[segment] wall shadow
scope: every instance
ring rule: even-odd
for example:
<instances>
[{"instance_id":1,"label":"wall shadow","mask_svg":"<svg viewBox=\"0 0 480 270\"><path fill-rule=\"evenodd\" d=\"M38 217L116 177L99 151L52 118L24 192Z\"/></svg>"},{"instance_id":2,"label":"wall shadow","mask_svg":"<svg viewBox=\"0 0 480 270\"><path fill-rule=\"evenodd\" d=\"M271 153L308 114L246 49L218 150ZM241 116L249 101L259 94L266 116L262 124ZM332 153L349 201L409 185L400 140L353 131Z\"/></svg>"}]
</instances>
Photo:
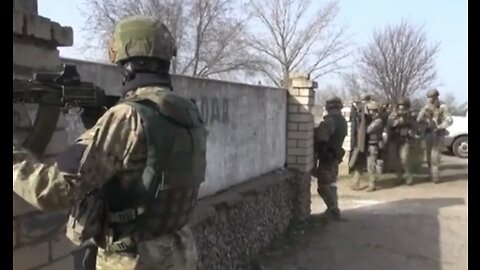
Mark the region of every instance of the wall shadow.
<instances>
[{"instance_id":1,"label":"wall shadow","mask_svg":"<svg viewBox=\"0 0 480 270\"><path fill-rule=\"evenodd\" d=\"M442 258L440 247L440 226L438 218L440 209L452 206L465 204L464 198L453 198L417 199L406 199L347 210L342 213L345 218L343 222L324 221L317 215L313 215L307 224L301 229L304 234L297 234L295 245L285 250L264 258L262 268L266 270L278 270L297 269L308 270L327 269L356 270L360 269L377 270L394 270L415 269L432 270L459 269L467 263L450 258ZM465 246L465 257L467 252L467 247Z\"/></svg>"}]
</instances>

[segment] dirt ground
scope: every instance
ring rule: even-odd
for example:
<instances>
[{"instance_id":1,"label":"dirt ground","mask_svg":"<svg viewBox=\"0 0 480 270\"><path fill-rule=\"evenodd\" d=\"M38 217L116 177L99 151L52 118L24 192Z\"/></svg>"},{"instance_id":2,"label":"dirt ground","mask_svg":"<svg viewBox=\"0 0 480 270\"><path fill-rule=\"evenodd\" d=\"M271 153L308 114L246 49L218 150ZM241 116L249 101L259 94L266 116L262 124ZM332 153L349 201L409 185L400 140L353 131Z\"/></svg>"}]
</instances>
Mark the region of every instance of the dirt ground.
<instances>
[{"instance_id":1,"label":"dirt ground","mask_svg":"<svg viewBox=\"0 0 480 270\"><path fill-rule=\"evenodd\" d=\"M271 251L258 260L258 268L269 270L392 270L400 269L425 270L454 270L467 269L468 231L468 197L467 193L468 181L468 161L447 156L443 156L442 183L436 184L426 181L426 174L418 175L418 182L412 186L392 186L391 176L387 175L381 182L382 189L371 193L360 191L351 191L348 186L348 179L342 176L339 183L340 206L344 220L336 222L326 222L318 218L318 214L326 210L323 202L316 193L316 183L312 183L312 217L306 224L291 229L287 237L274 246Z\"/></svg>"}]
</instances>

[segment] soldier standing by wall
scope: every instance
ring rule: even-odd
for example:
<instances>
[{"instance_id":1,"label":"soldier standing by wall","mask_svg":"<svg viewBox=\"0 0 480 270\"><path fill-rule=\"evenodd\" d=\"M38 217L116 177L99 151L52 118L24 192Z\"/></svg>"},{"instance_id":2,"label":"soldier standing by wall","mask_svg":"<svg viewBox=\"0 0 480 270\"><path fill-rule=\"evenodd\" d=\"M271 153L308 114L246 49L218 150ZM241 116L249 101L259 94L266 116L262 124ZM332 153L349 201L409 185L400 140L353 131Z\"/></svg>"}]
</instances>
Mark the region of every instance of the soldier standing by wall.
<instances>
[{"instance_id":1,"label":"soldier standing by wall","mask_svg":"<svg viewBox=\"0 0 480 270\"><path fill-rule=\"evenodd\" d=\"M405 173L405 183L409 185L413 184L413 174L411 161L410 157L412 145L412 140L414 139L415 133L414 129L416 122L410 112L410 99L406 97L400 99L395 109L389 116L388 128L390 129L389 142L391 145L391 150L393 153L395 167L395 171L397 176L397 181L399 184L403 182L403 173Z\"/></svg>"},{"instance_id":2,"label":"soldier standing by wall","mask_svg":"<svg viewBox=\"0 0 480 270\"><path fill-rule=\"evenodd\" d=\"M314 130L314 170L313 172L317 179L318 186L317 191L327 206L327 210L322 215L327 218L339 219L341 214L338 205L337 182L339 165L343 158L345 152L342 147L344 139L348 131L348 127L346 119L342 115L341 110L343 107L342 100L336 96L327 100L325 106L327 113L318 127Z\"/></svg>"},{"instance_id":3,"label":"soldier standing by wall","mask_svg":"<svg viewBox=\"0 0 480 270\"><path fill-rule=\"evenodd\" d=\"M417 117L418 122L425 124L425 134L426 150L427 162L429 167L431 180L435 183L439 183L440 173L439 168L441 161L441 151L444 146L444 138L447 133L446 127L447 129L453 122L452 118L447 106L439 101L439 92L435 88L427 92L428 103L422 108Z\"/></svg>"},{"instance_id":4,"label":"soldier standing by wall","mask_svg":"<svg viewBox=\"0 0 480 270\"><path fill-rule=\"evenodd\" d=\"M95 265L87 259L88 269L173 269L192 270L196 268L197 257L194 237L188 225L196 200L200 184L204 181L206 162L206 130L195 104L173 93L168 72L171 58L175 56L176 48L174 40L165 25L153 18L142 16L124 18L116 27L109 48L110 60L121 68L124 76L124 83L122 101L110 109L70 147L57 157L57 162L51 165L40 163L28 150L14 142L13 149L13 190L31 204L42 210L72 209L67 231L68 238L81 242L94 239L93 244L101 248Z\"/></svg>"}]
</instances>

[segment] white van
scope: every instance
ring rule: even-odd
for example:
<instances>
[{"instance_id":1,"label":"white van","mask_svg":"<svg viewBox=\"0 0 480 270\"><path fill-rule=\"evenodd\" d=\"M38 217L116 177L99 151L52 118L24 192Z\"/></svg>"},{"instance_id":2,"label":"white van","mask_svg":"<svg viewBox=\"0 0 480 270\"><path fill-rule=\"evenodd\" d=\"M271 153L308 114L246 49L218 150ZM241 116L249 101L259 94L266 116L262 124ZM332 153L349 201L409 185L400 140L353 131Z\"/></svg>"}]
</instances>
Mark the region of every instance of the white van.
<instances>
[{"instance_id":1,"label":"white van","mask_svg":"<svg viewBox=\"0 0 480 270\"><path fill-rule=\"evenodd\" d=\"M449 151L450 151L456 156L462 158L468 158L468 109L467 109L465 117L461 116L452 116L453 120L452 124L447 130L449 134L445 137L445 145Z\"/></svg>"}]
</instances>

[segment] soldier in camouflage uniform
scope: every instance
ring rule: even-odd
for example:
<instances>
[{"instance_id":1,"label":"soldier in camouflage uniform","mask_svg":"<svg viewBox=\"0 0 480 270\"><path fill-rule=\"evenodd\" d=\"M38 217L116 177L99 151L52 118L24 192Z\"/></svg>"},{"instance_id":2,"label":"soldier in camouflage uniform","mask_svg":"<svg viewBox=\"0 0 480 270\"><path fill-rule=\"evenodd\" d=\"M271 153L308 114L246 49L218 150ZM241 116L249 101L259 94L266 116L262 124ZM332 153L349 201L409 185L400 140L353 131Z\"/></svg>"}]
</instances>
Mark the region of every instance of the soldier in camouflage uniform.
<instances>
[{"instance_id":1,"label":"soldier in camouflage uniform","mask_svg":"<svg viewBox=\"0 0 480 270\"><path fill-rule=\"evenodd\" d=\"M384 128L383 121L380 116L380 108L379 104L372 100L367 106L369 118L369 123L366 130L367 138L368 149L367 164L367 170L369 174L369 185L366 190L366 191L370 192L376 190L376 183L380 174L382 173L382 164L383 162L380 158L380 151L383 146L382 135Z\"/></svg>"},{"instance_id":2,"label":"soldier in camouflage uniform","mask_svg":"<svg viewBox=\"0 0 480 270\"><path fill-rule=\"evenodd\" d=\"M323 214L324 217L336 219L340 219L340 210L338 207L337 182L339 164L342 160L345 152L342 147L344 139L347 134L348 128L346 119L342 115L341 110L343 106L341 99L336 96L327 100L325 107L327 113L317 128L315 128L314 136L315 158L314 174L317 179L318 186L317 190L320 196L325 202L327 209Z\"/></svg>"},{"instance_id":3,"label":"soldier in camouflage uniform","mask_svg":"<svg viewBox=\"0 0 480 270\"><path fill-rule=\"evenodd\" d=\"M444 146L444 138L447 133L446 128L453 124L453 120L446 105L440 102L438 98L440 93L435 89L427 91L428 102L421 110L417 116L417 121L424 124L426 126L425 131L425 137L427 161L430 171L430 177L434 183L439 183L440 173L439 167L441 162L441 151Z\"/></svg>"},{"instance_id":4,"label":"soldier in camouflage uniform","mask_svg":"<svg viewBox=\"0 0 480 270\"><path fill-rule=\"evenodd\" d=\"M405 183L409 185L413 184L413 174L411 160L412 141L415 136L415 126L416 122L410 112L410 99L405 97L400 99L396 107L390 115L388 120L389 138L389 142L391 145L391 150L394 158L395 170L398 184L403 183L403 173L405 173Z\"/></svg>"},{"instance_id":5,"label":"soldier in camouflage uniform","mask_svg":"<svg viewBox=\"0 0 480 270\"><path fill-rule=\"evenodd\" d=\"M168 29L156 19L142 16L133 16L123 20L116 26L109 50L111 60L123 70L124 83L122 100L110 109L70 147L57 157L57 162L51 165L41 163L26 149L14 142L13 151L13 191L39 209L47 211L72 208L71 218L79 222L73 230L80 235L94 239L95 244L100 247L96 269L109 270L153 269L192 270L196 268L197 255L193 234L187 225L194 207L199 187L205 176L206 131L197 109L191 101L173 94L168 72L171 58L176 54L175 43ZM88 206L86 213L82 212L82 202L88 205L92 197L108 210L95 217L101 234L87 236L89 223L81 224L82 220L92 218L88 210L101 212L98 207Z\"/></svg>"}]
</instances>

